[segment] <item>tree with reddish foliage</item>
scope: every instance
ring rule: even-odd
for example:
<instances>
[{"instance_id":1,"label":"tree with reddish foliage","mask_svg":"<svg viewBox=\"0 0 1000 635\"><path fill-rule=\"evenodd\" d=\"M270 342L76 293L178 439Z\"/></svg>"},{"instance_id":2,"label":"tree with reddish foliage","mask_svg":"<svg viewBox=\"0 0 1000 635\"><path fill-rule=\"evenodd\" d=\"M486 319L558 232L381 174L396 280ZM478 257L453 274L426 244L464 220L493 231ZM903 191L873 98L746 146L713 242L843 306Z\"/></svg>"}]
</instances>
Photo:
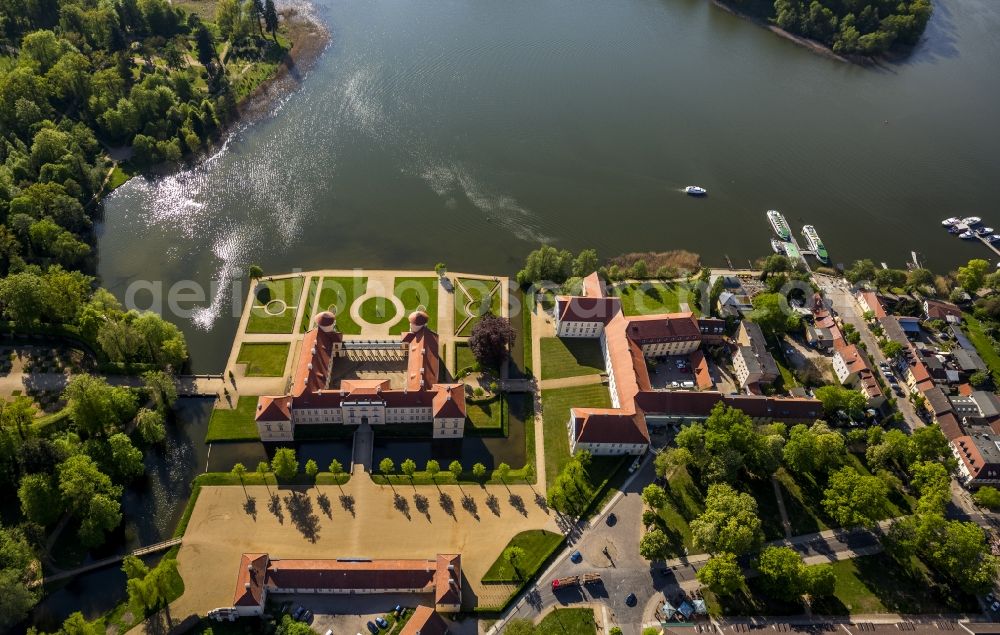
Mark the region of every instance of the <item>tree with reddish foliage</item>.
<instances>
[{"instance_id":1,"label":"tree with reddish foliage","mask_svg":"<svg viewBox=\"0 0 1000 635\"><path fill-rule=\"evenodd\" d=\"M484 367L499 368L500 364L510 356L510 351L516 338L516 334L508 319L488 314L483 316L473 328L468 343L471 351L478 362Z\"/></svg>"}]
</instances>

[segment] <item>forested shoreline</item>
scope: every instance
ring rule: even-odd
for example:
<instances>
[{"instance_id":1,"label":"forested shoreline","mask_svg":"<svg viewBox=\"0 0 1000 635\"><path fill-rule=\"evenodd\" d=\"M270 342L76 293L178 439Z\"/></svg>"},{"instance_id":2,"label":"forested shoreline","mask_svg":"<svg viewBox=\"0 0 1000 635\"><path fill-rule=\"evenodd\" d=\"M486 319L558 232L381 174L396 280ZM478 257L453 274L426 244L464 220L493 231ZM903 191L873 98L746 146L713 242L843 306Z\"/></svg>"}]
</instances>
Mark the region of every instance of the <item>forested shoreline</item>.
<instances>
[{"instance_id":1,"label":"forested shoreline","mask_svg":"<svg viewBox=\"0 0 1000 635\"><path fill-rule=\"evenodd\" d=\"M33 396L19 394L0 401L0 483L16 500L4 509L0 529L0 631L21 623L42 596L42 565L51 566L69 551L81 556L120 531L122 494L144 473L143 456L164 443L176 395L174 376L188 364L188 347L178 327L153 313L128 310L96 280L94 223L99 220L101 198L132 175L174 164L207 150L239 116L239 104L280 71L292 45L272 0L169 1L165 0L0 0L0 334L54 338L40 348L66 343L80 350L88 363L71 369L65 390L55 398L66 407L46 415ZM160 568L130 576L128 611L116 611L115 624L124 629L176 596L182 587L169 555ZM140 389L110 382L86 370L116 375L143 373ZM64 625L63 632L104 631L76 613Z\"/></svg>"},{"instance_id":2,"label":"forested shoreline","mask_svg":"<svg viewBox=\"0 0 1000 635\"><path fill-rule=\"evenodd\" d=\"M930 0L903 0L896 2L885 0L772 0L722 0L716 0L719 4L741 14L776 27L794 39L803 38L811 43L816 43L837 55L855 59L867 59L916 45L925 30L933 9Z\"/></svg>"}]
</instances>

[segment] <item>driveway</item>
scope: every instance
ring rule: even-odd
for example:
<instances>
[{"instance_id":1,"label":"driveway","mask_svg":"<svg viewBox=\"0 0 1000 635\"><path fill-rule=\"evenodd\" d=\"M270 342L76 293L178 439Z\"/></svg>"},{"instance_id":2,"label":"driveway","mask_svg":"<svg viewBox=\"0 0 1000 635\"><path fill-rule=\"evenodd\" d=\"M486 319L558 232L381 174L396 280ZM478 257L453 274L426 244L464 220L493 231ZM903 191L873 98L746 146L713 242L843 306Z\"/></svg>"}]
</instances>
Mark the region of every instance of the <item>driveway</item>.
<instances>
[{"instance_id":1,"label":"driveway","mask_svg":"<svg viewBox=\"0 0 1000 635\"><path fill-rule=\"evenodd\" d=\"M431 594L379 594L374 595L280 595L275 598L281 601L292 601L292 606L302 606L313 611L315 618L311 626L315 632L322 634L329 630L338 635L356 633L369 634L365 623L392 611L396 605L412 608L419 604L433 605L433 598Z\"/></svg>"}]
</instances>

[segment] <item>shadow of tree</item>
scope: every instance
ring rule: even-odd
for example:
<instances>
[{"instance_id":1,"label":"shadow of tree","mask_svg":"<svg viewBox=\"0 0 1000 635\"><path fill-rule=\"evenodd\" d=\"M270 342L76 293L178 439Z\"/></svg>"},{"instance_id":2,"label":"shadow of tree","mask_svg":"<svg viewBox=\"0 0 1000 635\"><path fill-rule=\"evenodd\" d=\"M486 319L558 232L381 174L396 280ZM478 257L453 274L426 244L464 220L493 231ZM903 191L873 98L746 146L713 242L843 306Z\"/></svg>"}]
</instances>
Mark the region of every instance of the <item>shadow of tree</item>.
<instances>
[{"instance_id":1,"label":"shadow of tree","mask_svg":"<svg viewBox=\"0 0 1000 635\"><path fill-rule=\"evenodd\" d=\"M341 494L339 498L340 503L343 509L349 513L350 513L353 518L356 514L355 509L355 501L353 495L349 495Z\"/></svg>"},{"instance_id":2,"label":"shadow of tree","mask_svg":"<svg viewBox=\"0 0 1000 635\"><path fill-rule=\"evenodd\" d=\"M534 501L537 506L541 509L548 515L550 512L545 496L543 494L536 492L534 495Z\"/></svg>"},{"instance_id":3,"label":"shadow of tree","mask_svg":"<svg viewBox=\"0 0 1000 635\"><path fill-rule=\"evenodd\" d=\"M457 521L455 513L454 503L452 497L448 494L442 491L439 495L439 504L445 512L448 515Z\"/></svg>"},{"instance_id":4,"label":"shadow of tree","mask_svg":"<svg viewBox=\"0 0 1000 635\"><path fill-rule=\"evenodd\" d=\"M332 511L330 501L328 496L324 493L317 496L317 503L321 510L328 518L332 519Z\"/></svg>"},{"instance_id":5,"label":"shadow of tree","mask_svg":"<svg viewBox=\"0 0 1000 635\"><path fill-rule=\"evenodd\" d=\"M495 516L500 516L500 512L499 501L497 497L492 493L487 495L486 504L487 506Z\"/></svg>"},{"instance_id":6,"label":"shadow of tree","mask_svg":"<svg viewBox=\"0 0 1000 635\"><path fill-rule=\"evenodd\" d=\"M478 506L475 500L472 496L465 494L462 498L462 506L476 521L480 520L478 513Z\"/></svg>"},{"instance_id":7,"label":"shadow of tree","mask_svg":"<svg viewBox=\"0 0 1000 635\"><path fill-rule=\"evenodd\" d=\"M251 496L246 498L243 507L245 512L252 517L254 521L256 521L257 515L256 498Z\"/></svg>"},{"instance_id":8,"label":"shadow of tree","mask_svg":"<svg viewBox=\"0 0 1000 635\"><path fill-rule=\"evenodd\" d=\"M400 494L396 493L394 496L394 507L403 514L406 519L409 520L411 519L409 508L409 503L407 499Z\"/></svg>"},{"instance_id":9,"label":"shadow of tree","mask_svg":"<svg viewBox=\"0 0 1000 635\"><path fill-rule=\"evenodd\" d=\"M511 493L509 499L509 501L512 507L516 510L522 515L526 517L528 514L523 498L519 495Z\"/></svg>"},{"instance_id":10,"label":"shadow of tree","mask_svg":"<svg viewBox=\"0 0 1000 635\"><path fill-rule=\"evenodd\" d=\"M414 494L414 501L416 510L430 521L429 506L429 502L427 497L421 494Z\"/></svg>"},{"instance_id":11,"label":"shadow of tree","mask_svg":"<svg viewBox=\"0 0 1000 635\"><path fill-rule=\"evenodd\" d=\"M318 538L319 522L319 517L313 513L311 500L308 496L293 493L284 497L285 506L288 510L292 522L305 538L315 543Z\"/></svg>"},{"instance_id":12,"label":"shadow of tree","mask_svg":"<svg viewBox=\"0 0 1000 635\"><path fill-rule=\"evenodd\" d=\"M283 524L284 520L284 516L280 499L277 493L271 493L268 505L269 510L278 520L279 524Z\"/></svg>"}]
</instances>

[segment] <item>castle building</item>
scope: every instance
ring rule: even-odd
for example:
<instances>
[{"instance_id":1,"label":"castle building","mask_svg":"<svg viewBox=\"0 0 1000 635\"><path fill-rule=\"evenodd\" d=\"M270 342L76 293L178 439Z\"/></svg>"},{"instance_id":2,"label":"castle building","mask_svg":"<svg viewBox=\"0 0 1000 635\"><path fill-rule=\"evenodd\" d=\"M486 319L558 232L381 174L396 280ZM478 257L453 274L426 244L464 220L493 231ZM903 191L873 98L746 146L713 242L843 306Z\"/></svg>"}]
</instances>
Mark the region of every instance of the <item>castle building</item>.
<instances>
[{"instance_id":1,"label":"castle building","mask_svg":"<svg viewBox=\"0 0 1000 635\"><path fill-rule=\"evenodd\" d=\"M304 335L288 394L259 397L255 415L258 432L262 441L293 441L296 426L323 425L371 425L432 423L434 439L458 439L463 437L466 415L465 392L462 384L438 383L441 366L438 337L428 326L428 314L418 310L409 315L409 331L403 334L398 346L406 351L407 363L405 379L401 388L392 388L388 379L344 379L336 386L331 385L332 371L338 359L347 358L348 345L336 328L336 318L332 312L320 312L315 319L315 326Z\"/></svg>"}]
</instances>

